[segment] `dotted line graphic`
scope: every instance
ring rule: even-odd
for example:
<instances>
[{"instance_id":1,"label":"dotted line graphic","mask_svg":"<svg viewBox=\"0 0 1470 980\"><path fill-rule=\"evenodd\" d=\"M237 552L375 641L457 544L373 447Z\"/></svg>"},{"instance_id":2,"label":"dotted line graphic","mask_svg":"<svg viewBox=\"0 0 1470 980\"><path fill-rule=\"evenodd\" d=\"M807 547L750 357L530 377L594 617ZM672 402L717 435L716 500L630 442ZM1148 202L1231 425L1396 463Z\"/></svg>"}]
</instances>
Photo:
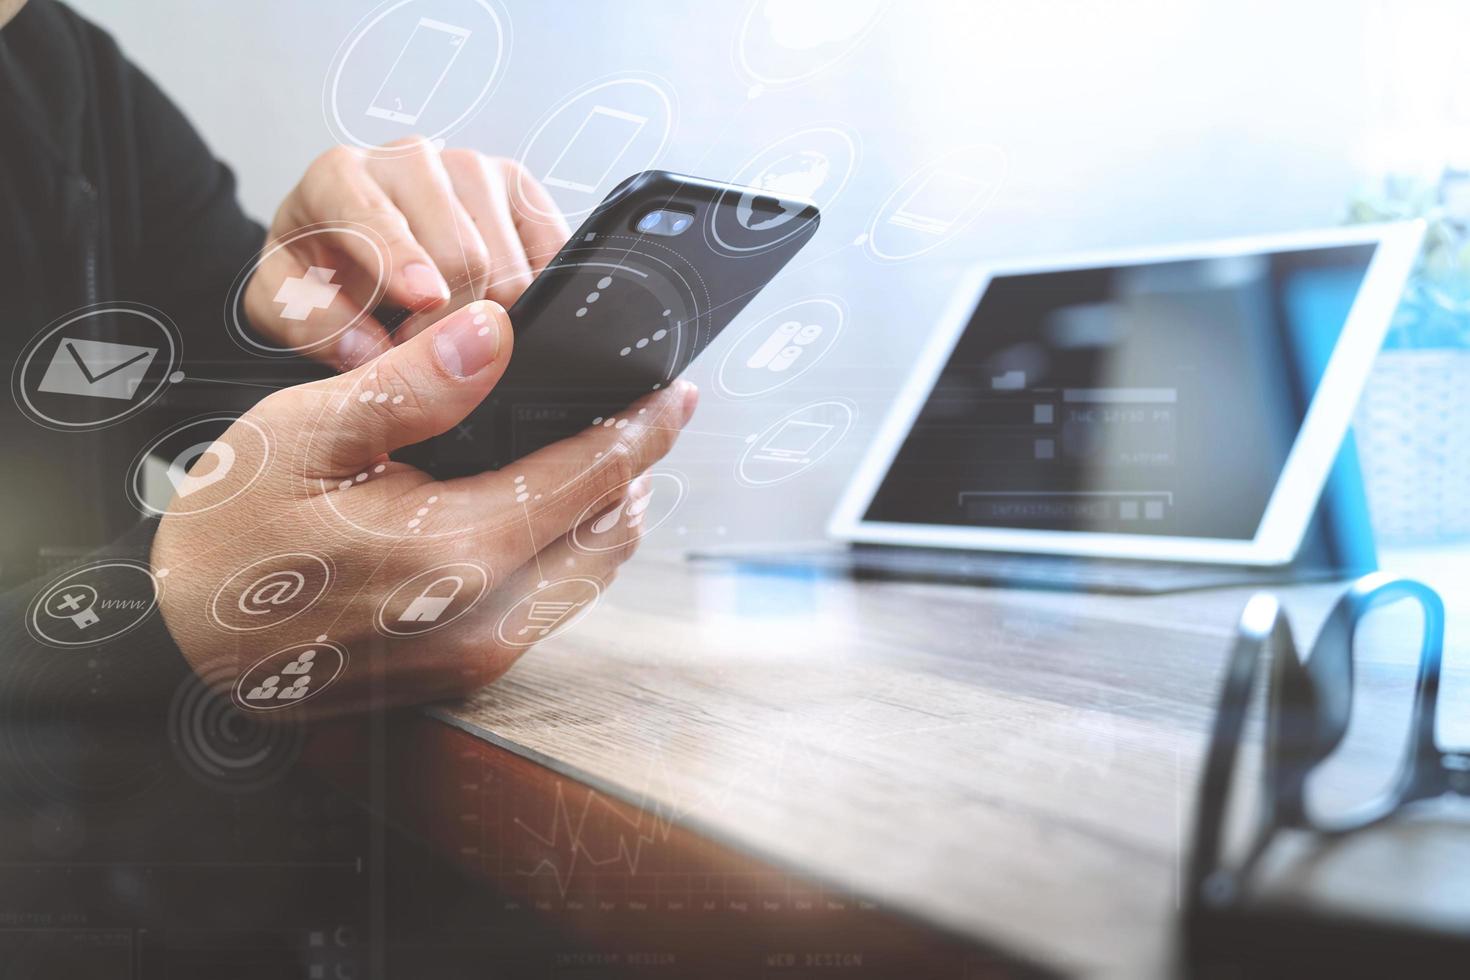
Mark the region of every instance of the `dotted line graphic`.
<instances>
[{"instance_id":1,"label":"dotted line graphic","mask_svg":"<svg viewBox=\"0 0 1470 980\"><path fill-rule=\"evenodd\" d=\"M529 499L539 500L542 499L542 494L538 493L532 497L526 484L524 475L519 475L514 478L514 490L516 502L520 503L524 503Z\"/></svg>"},{"instance_id":2,"label":"dotted line graphic","mask_svg":"<svg viewBox=\"0 0 1470 980\"><path fill-rule=\"evenodd\" d=\"M642 349L646 347L652 342L662 341L670 332L666 329L662 328L652 333L650 337L641 338L631 347L623 347L620 351L620 356L626 357L636 349ZM660 315L667 317L671 315L671 310L665 308Z\"/></svg>"},{"instance_id":3,"label":"dotted line graphic","mask_svg":"<svg viewBox=\"0 0 1470 980\"><path fill-rule=\"evenodd\" d=\"M341 481L338 485L338 491L344 491L351 488L356 483L362 483L369 479L370 475L368 471L364 471L357 474L353 478ZM386 469L386 464L377 464L372 468L371 473L373 475L382 474Z\"/></svg>"},{"instance_id":4,"label":"dotted line graphic","mask_svg":"<svg viewBox=\"0 0 1470 980\"><path fill-rule=\"evenodd\" d=\"M381 404L390 400L387 392L381 392L366 388L358 394L358 401L363 403L370 402ZM402 394L391 397L391 403L397 405L405 401ZM368 375L366 380L370 382L378 379L378 373L374 371Z\"/></svg>"},{"instance_id":5,"label":"dotted line graphic","mask_svg":"<svg viewBox=\"0 0 1470 980\"><path fill-rule=\"evenodd\" d=\"M576 311L575 316L579 318L586 316L589 310L590 305L596 303L602 294L596 290L604 290L611 286L613 282L612 276L603 276L597 283L597 289L588 293L584 301L587 305L582 306Z\"/></svg>"},{"instance_id":6,"label":"dotted line graphic","mask_svg":"<svg viewBox=\"0 0 1470 980\"><path fill-rule=\"evenodd\" d=\"M421 533L422 529L421 525L424 517L428 515L431 507L440 499L438 495L432 495L427 498L425 505L417 509L415 516L408 521L406 526L415 534Z\"/></svg>"},{"instance_id":7,"label":"dotted line graphic","mask_svg":"<svg viewBox=\"0 0 1470 980\"><path fill-rule=\"evenodd\" d=\"M598 416L591 423L593 427L601 426L605 428L612 428L618 430L624 429L632 420L631 418L606 417ZM645 415L647 411L646 407L638 410L638 415ZM599 452L596 455L599 459L603 453Z\"/></svg>"}]
</instances>

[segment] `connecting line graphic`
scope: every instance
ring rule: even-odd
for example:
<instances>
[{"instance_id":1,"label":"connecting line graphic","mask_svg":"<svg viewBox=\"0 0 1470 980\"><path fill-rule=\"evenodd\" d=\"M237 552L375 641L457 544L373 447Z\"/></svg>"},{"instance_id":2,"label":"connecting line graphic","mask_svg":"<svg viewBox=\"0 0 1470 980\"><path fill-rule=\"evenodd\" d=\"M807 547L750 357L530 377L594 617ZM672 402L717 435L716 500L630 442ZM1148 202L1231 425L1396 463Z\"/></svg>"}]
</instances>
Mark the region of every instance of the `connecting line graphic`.
<instances>
[{"instance_id":1,"label":"connecting line graphic","mask_svg":"<svg viewBox=\"0 0 1470 980\"><path fill-rule=\"evenodd\" d=\"M284 384L275 385L263 383L224 379L211 378L194 375L188 375L181 380L192 382L200 382L236 386L259 388L271 391L279 391L292 386Z\"/></svg>"},{"instance_id":2,"label":"connecting line graphic","mask_svg":"<svg viewBox=\"0 0 1470 980\"><path fill-rule=\"evenodd\" d=\"M622 802L589 788L578 813L567 799L563 782L558 780L550 827L542 833L518 817L512 817L513 823L544 847L566 851L568 856L563 866L551 858L541 858L531 869L518 869L515 873L528 879L548 874L555 881L560 899L565 899L578 869L585 866L595 869L622 863L630 875L637 875L646 846L668 841L674 827L695 812L722 813L729 805L737 790L754 781L763 769L766 779L778 787L797 758L813 771L821 771L821 751L830 749L838 737L830 734L815 741L794 735L789 724L782 727L780 739L772 748L769 758L752 759L739 768L715 794L703 794L687 805L665 802L652 796L655 782L672 787L661 747L656 750L635 803ZM594 811L606 811L634 832L619 834L614 853L598 856L587 845L585 828ZM842 709L838 722L869 705L865 697ZM825 730L834 731L842 726L830 723Z\"/></svg>"},{"instance_id":3,"label":"connecting line graphic","mask_svg":"<svg viewBox=\"0 0 1470 980\"><path fill-rule=\"evenodd\" d=\"M743 441L749 440L749 434L741 434L706 430L682 429L672 426L662 426L649 423L642 423L648 428L653 429L679 432L683 434L737 439Z\"/></svg>"},{"instance_id":4,"label":"connecting line graphic","mask_svg":"<svg viewBox=\"0 0 1470 980\"><path fill-rule=\"evenodd\" d=\"M522 509L528 536L538 572L538 582L545 582L546 578L540 562L539 551L535 538L532 522L530 521L528 504L521 502Z\"/></svg>"},{"instance_id":5,"label":"connecting line graphic","mask_svg":"<svg viewBox=\"0 0 1470 980\"><path fill-rule=\"evenodd\" d=\"M387 549L381 559L365 579L362 584L342 607L338 614L322 633L329 636L331 632L351 608L353 603L362 595L379 572L389 560L401 542L395 540Z\"/></svg>"}]
</instances>

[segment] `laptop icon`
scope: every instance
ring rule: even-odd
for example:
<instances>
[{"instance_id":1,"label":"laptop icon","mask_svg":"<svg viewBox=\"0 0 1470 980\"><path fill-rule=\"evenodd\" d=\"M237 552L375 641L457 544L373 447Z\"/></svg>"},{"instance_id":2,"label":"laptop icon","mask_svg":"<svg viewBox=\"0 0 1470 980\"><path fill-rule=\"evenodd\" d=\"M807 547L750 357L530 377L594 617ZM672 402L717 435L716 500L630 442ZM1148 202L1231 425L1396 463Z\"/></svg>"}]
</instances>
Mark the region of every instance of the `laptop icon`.
<instances>
[{"instance_id":1,"label":"laptop icon","mask_svg":"<svg viewBox=\"0 0 1470 980\"><path fill-rule=\"evenodd\" d=\"M752 459L770 462L810 463L810 455L836 426L830 424L799 420L787 420L758 447Z\"/></svg>"},{"instance_id":2,"label":"laptop icon","mask_svg":"<svg viewBox=\"0 0 1470 980\"><path fill-rule=\"evenodd\" d=\"M157 352L157 348L118 343L63 337L38 387L38 391L59 394L102 397L130 401L134 399Z\"/></svg>"}]
</instances>

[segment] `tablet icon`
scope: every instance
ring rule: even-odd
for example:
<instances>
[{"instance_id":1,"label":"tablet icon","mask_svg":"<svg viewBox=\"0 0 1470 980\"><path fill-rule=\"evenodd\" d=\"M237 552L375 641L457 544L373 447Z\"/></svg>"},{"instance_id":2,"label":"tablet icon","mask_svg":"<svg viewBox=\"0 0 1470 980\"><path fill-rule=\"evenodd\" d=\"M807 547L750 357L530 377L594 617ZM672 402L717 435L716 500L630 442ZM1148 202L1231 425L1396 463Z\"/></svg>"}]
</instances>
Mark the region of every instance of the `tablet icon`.
<instances>
[{"instance_id":1,"label":"tablet icon","mask_svg":"<svg viewBox=\"0 0 1470 980\"><path fill-rule=\"evenodd\" d=\"M592 194L608 176L648 122L648 117L599 104L591 109L549 169L543 182L547 185Z\"/></svg>"},{"instance_id":2,"label":"tablet icon","mask_svg":"<svg viewBox=\"0 0 1470 980\"><path fill-rule=\"evenodd\" d=\"M367 116L410 125L416 123L444 81L471 34L470 30L451 24L421 16L385 75L366 112Z\"/></svg>"},{"instance_id":3,"label":"tablet icon","mask_svg":"<svg viewBox=\"0 0 1470 980\"><path fill-rule=\"evenodd\" d=\"M610 76L581 87L559 101L538 122L514 155L523 165L521 181L534 174L544 186L557 194L565 217L573 219L590 212L621 176L651 168L667 145L673 128L674 104L661 79L640 72ZM517 186L511 193L524 215L538 221L551 220L551 213L531 202L541 196L528 193L529 188Z\"/></svg>"},{"instance_id":4,"label":"tablet icon","mask_svg":"<svg viewBox=\"0 0 1470 980\"><path fill-rule=\"evenodd\" d=\"M38 387L38 391L59 394L100 397L129 401L134 399L157 352L157 348L63 336Z\"/></svg>"},{"instance_id":5,"label":"tablet icon","mask_svg":"<svg viewBox=\"0 0 1470 980\"><path fill-rule=\"evenodd\" d=\"M996 197L1009 171L1009 157L997 146L980 144L954 148L927 163L898 185L876 211L867 231L856 238L874 258L889 261L909 260L941 246L970 227Z\"/></svg>"}]
</instances>

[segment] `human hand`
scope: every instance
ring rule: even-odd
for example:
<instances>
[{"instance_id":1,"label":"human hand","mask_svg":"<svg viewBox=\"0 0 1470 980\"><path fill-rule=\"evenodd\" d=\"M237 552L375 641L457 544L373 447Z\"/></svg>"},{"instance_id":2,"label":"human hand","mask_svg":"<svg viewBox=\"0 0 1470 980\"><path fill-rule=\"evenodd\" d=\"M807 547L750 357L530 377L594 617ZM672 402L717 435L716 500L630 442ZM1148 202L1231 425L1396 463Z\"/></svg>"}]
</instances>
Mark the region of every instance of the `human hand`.
<instances>
[{"instance_id":1,"label":"human hand","mask_svg":"<svg viewBox=\"0 0 1470 980\"><path fill-rule=\"evenodd\" d=\"M547 629L547 616L591 605L638 545L637 520L599 520L619 506L632 515L646 507L647 490L636 478L668 451L698 401L695 386L682 381L644 398L620 415L627 423L597 425L534 453L503 470L440 482L386 454L448 430L480 403L506 369L513 340L509 320L498 305L485 300L457 310L417 336L349 373L272 393L220 437L234 463L216 482L197 474L186 503L176 496L155 537L151 562L164 582L159 604L166 624L191 666L211 683L232 685L240 707L319 716L455 696L494 680ZM465 589L439 622L415 620L408 602L445 567L453 568ZM271 444L265 464L244 457L263 431ZM291 685L305 673L312 675L300 698ZM311 650L316 663L304 671L298 654Z\"/></svg>"},{"instance_id":2,"label":"human hand","mask_svg":"<svg viewBox=\"0 0 1470 980\"><path fill-rule=\"evenodd\" d=\"M304 353L340 369L350 368L419 332L449 310L485 297L508 308L565 242L569 231L547 191L517 163L464 149L436 150L425 138L415 137L387 145L394 154L337 146L318 157L280 206L270 228L270 244L246 287L243 302L248 321L273 345ZM331 285L341 285L324 308L291 308L279 292L288 280L303 278L312 266L332 271ZM380 306L413 312L390 337L373 309ZM356 233L300 234L313 226L353 229Z\"/></svg>"}]
</instances>

